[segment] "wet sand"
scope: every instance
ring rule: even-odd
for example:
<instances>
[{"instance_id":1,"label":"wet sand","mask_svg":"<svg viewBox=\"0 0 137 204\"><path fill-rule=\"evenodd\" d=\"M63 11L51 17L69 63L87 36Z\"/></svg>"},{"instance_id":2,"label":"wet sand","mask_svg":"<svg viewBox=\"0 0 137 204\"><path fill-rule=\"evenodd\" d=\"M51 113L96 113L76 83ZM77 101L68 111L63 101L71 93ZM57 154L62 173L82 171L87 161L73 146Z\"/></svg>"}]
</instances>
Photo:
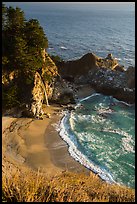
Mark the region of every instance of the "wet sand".
<instances>
[{"instance_id":1,"label":"wet sand","mask_svg":"<svg viewBox=\"0 0 137 204\"><path fill-rule=\"evenodd\" d=\"M5 117L7 116L2 117L2 164L3 168L2 169L3 173L7 173L12 174L11 173L16 171L16 169L23 169L29 168L33 170L40 170L47 175L52 176L65 171L82 172L86 174L90 174L90 171L75 160L71 157L68 151L68 147L66 143L59 135L56 129L57 124L58 124L63 116L62 112L63 108L56 105L51 105L48 107L44 106L45 112L50 113L50 118L47 118L47 116L44 116L43 120L40 120L28 118L21 118ZM85 97L91 94L90 88L82 97L82 87L78 94L79 98Z\"/></svg>"}]
</instances>

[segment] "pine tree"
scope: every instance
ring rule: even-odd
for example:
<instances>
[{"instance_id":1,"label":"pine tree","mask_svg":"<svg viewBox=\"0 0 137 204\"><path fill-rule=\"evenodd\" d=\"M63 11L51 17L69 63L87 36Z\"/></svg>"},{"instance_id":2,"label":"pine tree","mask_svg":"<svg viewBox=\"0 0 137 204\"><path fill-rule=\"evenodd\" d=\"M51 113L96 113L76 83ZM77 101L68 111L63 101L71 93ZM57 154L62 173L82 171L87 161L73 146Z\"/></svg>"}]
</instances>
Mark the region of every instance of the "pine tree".
<instances>
[{"instance_id":1,"label":"pine tree","mask_svg":"<svg viewBox=\"0 0 137 204\"><path fill-rule=\"evenodd\" d=\"M26 46L26 42L23 38L23 32L25 24L24 12L20 9L18 8L15 9L11 7L10 7L6 9L6 21L4 26L3 35L3 56L5 59L6 57L8 62L6 65L6 69L9 70L21 69L23 66L23 61L25 54Z\"/></svg>"}]
</instances>

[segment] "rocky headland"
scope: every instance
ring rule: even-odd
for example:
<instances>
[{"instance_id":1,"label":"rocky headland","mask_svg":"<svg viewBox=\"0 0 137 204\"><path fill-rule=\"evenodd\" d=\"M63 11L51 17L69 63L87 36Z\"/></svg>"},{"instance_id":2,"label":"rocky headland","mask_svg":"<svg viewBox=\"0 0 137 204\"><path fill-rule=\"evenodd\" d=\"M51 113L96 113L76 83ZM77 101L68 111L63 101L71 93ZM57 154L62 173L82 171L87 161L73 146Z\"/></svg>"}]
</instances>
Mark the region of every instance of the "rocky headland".
<instances>
[{"instance_id":1,"label":"rocky headland","mask_svg":"<svg viewBox=\"0 0 137 204\"><path fill-rule=\"evenodd\" d=\"M48 105L54 103L62 105L74 104L76 103L78 94L80 90L85 87L89 87L97 92L107 95L111 95L119 100L124 101L128 103L134 104L135 100L135 67L130 67L126 70L122 65L118 64L118 61L110 54L105 58L101 58L92 53L88 53L79 59L71 61L60 61L57 66L50 57L47 52L43 51L43 60L45 64L40 70L35 73L33 81L31 84L25 84L24 81L25 76L21 76L17 73L13 72L7 75L3 74L2 81L3 89L9 89L13 84L17 84L20 89L21 90L19 94L20 100L20 108L22 116L37 117L41 117L44 113L41 106L45 103Z\"/></svg>"},{"instance_id":2,"label":"rocky headland","mask_svg":"<svg viewBox=\"0 0 137 204\"><path fill-rule=\"evenodd\" d=\"M81 58L73 61L62 62L60 63L59 72L63 79L70 82L72 84L74 84L75 89L79 85L90 85L97 92L107 95L111 95L119 100L125 101L125 102L133 104L135 101L135 69L134 67L130 67L126 70L123 65L118 64L118 61L110 54L105 58L101 58L97 56L92 53L88 53Z\"/></svg>"}]
</instances>

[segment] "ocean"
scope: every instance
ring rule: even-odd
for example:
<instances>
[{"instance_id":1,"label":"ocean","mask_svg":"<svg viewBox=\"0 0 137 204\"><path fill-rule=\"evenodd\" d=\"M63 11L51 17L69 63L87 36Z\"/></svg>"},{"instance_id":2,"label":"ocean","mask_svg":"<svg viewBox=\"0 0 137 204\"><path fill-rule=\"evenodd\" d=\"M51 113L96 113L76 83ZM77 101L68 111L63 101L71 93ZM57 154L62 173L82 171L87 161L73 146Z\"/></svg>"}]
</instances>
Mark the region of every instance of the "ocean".
<instances>
[{"instance_id":1,"label":"ocean","mask_svg":"<svg viewBox=\"0 0 137 204\"><path fill-rule=\"evenodd\" d=\"M40 24L43 28L48 39L49 43L48 54L58 55L64 60L70 60L79 58L88 53L91 52L100 57L106 57L108 53L112 53L113 56L118 59L119 64L124 65L126 69L129 66L135 66L135 3L100 3L61 3L15 2L6 2L6 5L17 6L21 8L25 13L26 19L35 18L39 20ZM69 144L69 151L72 156L82 164L93 171L99 174L101 178L111 183L115 182L121 184L134 188L135 186L135 109L134 105L129 105L119 101L110 96L105 96L97 93L89 97L78 102L76 110L69 113L67 112L63 118L60 125L60 135Z\"/></svg>"},{"instance_id":2,"label":"ocean","mask_svg":"<svg viewBox=\"0 0 137 204\"><path fill-rule=\"evenodd\" d=\"M118 59L118 62L126 67L131 66L135 66L135 3L124 3L122 4L118 3L112 4L112 2L104 4L92 3L60 3L28 2L7 2L6 5L17 6L21 8L25 13L26 19L35 18L39 20L40 24L43 28L46 35L48 37L49 45L48 51L50 54L59 55L62 59L67 60L75 59L79 58L88 52L92 52L101 57L106 57L108 53L112 53L114 57Z\"/></svg>"},{"instance_id":3,"label":"ocean","mask_svg":"<svg viewBox=\"0 0 137 204\"><path fill-rule=\"evenodd\" d=\"M60 134L63 139L68 143L69 147L69 151L72 157L73 157L83 165L89 169L96 173L104 180L110 183L115 183L128 186L129 187L135 188L135 106L123 102L116 99L111 96L106 96L96 93L79 101L76 106L76 109L70 113L66 113L63 118L60 125Z\"/></svg>"}]
</instances>

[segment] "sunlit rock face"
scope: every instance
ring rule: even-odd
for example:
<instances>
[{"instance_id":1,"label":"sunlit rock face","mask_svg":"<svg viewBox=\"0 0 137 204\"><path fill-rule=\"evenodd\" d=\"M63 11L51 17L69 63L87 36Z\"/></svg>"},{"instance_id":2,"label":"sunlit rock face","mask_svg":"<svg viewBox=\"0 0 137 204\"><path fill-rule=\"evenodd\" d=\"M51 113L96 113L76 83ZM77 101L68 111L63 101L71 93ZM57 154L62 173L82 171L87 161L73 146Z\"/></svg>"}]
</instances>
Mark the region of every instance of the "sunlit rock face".
<instances>
[{"instance_id":1,"label":"sunlit rock face","mask_svg":"<svg viewBox=\"0 0 137 204\"><path fill-rule=\"evenodd\" d=\"M113 58L112 54L107 54L109 55L105 58L101 58L92 53L88 53L79 59L70 61L62 62L60 63L60 67L59 72L63 77L72 76L74 77L82 75L86 76L90 70L91 71L94 70L98 68L104 68L113 70L114 69L118 66L118 61L114 58Z\"/></svg>"},{"instance_id":2,"label":"sunlit rock face","mask_svg":"<svg viewBox=\"0 0 137 204\"><path fill-rule=\"evenodd\" d=\"M35 117L39 117L39 116L43 115L42 105L45 101L46 105L49 105L49 99L51 99L53 95L54 86L55 80L56 82L56 78L58 75L58 70L55 64L49 56L45 51L42 52L43 56L43 60L44 62L43 66L40 71L35 73L34 84L34 86L32 90L32 98L31 111Z\"/></svg>"},{"instance_id":3,"label":"sunlit rock face","mask_svg":"<svg viewBox=\"0 0 137 204\"><path fill-rule=\"evenodd\" d=\"M34 86L32 92L33 98L32 96L32 101L33 101L31 105L31 110L34 116L39 117L41 114L42 116L43 111L42 110L42 106L44 98L44 90L43 83L40 76L38 72L36 72L34 82Z\"/></svg>"}]
</instances>

